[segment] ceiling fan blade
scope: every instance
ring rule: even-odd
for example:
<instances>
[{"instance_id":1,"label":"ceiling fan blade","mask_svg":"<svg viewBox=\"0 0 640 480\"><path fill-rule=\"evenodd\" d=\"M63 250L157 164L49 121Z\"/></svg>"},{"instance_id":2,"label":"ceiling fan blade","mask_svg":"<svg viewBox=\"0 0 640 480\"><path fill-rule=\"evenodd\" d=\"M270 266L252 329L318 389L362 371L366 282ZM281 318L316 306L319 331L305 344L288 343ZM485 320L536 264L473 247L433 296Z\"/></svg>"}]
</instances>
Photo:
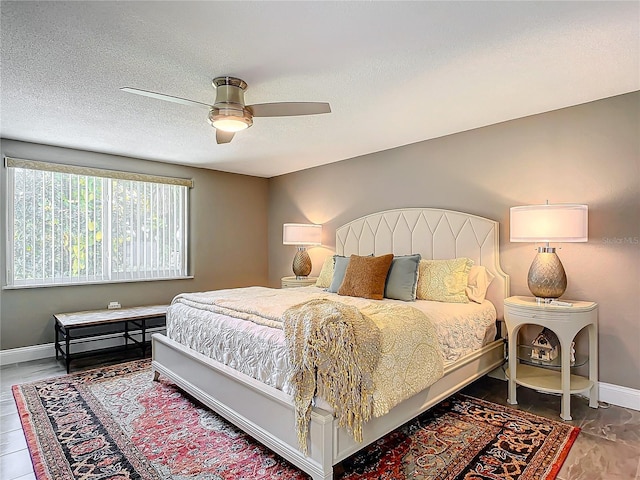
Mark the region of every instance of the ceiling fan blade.
<instances>
[{"instance_id":1,"label":"ceiling fan blade","mask_svg":"<svg viewBox=\"0 0 640 480\"><path fill-rule=\"evenodd\" d=\"M212 106L207 104L191 100L173 96L158 93L139 89L130 87L123 87L119 89L125 92L141 95L161 100L168 101L185 105L192 106L204 107L208 109L212 109Z\"/></svg>"},{"instance_id":2,"label":"ceiling fan blade","mask_svg":"<svg viewBox=\"0 0 640 480\"><path fill-rule=\"evenodd\" d=\"M216 140L217 144L223 144L231 142L234 136L234 132L227 132L220 130L216 129Z\"/></svg>"},{"instance_id":3,"label":"ceiling fan blade","mask_svg":"<svg viewBox=\"0 0 640 480\"><path fill-rule=\"evenodd\" d=\"M329 103L317 102L281 102L279 103L270 103L249 105L245 106L252 112L254 117L269 117L290 116L309 115L330 113L331 109Z\"/></svg>"}]
</instances>

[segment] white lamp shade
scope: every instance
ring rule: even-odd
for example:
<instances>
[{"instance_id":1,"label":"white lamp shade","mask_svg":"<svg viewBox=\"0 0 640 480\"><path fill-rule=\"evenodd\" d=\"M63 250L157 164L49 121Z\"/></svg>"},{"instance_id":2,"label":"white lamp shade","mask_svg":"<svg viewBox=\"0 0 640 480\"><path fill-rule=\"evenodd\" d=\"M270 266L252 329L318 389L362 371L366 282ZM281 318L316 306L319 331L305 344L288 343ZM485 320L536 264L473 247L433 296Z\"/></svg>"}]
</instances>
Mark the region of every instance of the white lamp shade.
<instances>
[{"instance_id":1,"label":"white lamp shade","mask_svg":"<svg viewBox=\"0 0 640 480\"><path fill-rule=\"evenodd\" d=\"M304 224L288 223L283 225L283 244L287 245L310 246L321 245L322 226L313 224Z\"/></svg>"},{"instance_id":2,"label":"white lamp shade","mask_svg":"<svg viewBox=\"0 0 640 480\"><path fill-rule=\"evenodd\" d=\"M570 204L548 204L546 205L536 205L512 207L510 211L510 242L586 242L588 238L588 205Z\"/></svg>"}]
</instances>

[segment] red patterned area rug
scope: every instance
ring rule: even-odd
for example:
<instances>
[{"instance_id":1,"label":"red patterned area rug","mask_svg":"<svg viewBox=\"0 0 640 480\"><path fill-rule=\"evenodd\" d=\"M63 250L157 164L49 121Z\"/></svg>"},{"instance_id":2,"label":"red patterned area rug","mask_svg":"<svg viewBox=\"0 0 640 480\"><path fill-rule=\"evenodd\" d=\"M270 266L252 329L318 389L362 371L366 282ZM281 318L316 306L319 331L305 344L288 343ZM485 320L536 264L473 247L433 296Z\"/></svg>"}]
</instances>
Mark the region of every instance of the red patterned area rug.
<instances>
[{"instance_id":1,"label":"red patterned area rug","mask_svg":"<svg viewBox=\"0 0 640 480\"><path fill-rule=\"evenodd\" d=\"M152 382L149 360L142 360L12 387L38 480L158 479L191 480L308 479L305 474L177 389L173 384L162 377L159 382ZM487 479L538 480L555 478L580 429L568 425L466 396L456 395L336 466L336 479Z\"/></svg>"}]
</instances>

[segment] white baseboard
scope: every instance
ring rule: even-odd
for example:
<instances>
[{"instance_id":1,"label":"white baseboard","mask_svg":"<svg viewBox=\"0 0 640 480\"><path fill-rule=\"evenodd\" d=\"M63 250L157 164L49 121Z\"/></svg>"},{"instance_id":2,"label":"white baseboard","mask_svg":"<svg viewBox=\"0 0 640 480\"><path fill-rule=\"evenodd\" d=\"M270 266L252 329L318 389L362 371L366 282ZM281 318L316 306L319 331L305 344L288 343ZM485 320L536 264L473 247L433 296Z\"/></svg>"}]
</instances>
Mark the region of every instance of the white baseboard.
<instances>
[{"instance_id":1,"label":"white baseboard","mask_svg":"<svg viewBox=\"0 0 640 480\"><path fill-rule=\"evenodd\" d=\"M599 397L600 401L615 405L624 407L640 411L640 390L630 388L601 382L599 384Z\"/></svg>"},{"instance_id":2,"label":"white baseboard","mask_svg":"<svg viewBox=\"0 0 640 480\"><path fill-rule=\"evenodd\" d=\"M486 375L488 376L495 379L506 381L507 379L506 375L504 371L504 365L501 365L490 372Z\"/></svg>"},{"instance_id":3,"label":"white baseboard","mask_svg":"<svg viewBox=\"0 0 640 480\"><path fill-rule=\"evenodd\" d=\"M55 356L54 343L48 343L39 345L1 350L0 353L0 364L1 366L46 358Z\"/></svg>"},{"instance_id":4,"label":"white baseboard","mask_svg":"<svg viewBox=\"0 0 640 480\"><path fill-rule=\"evenodd\" d=\"M55 357L55 348L54 343L48 343L34 346L16 348L12 349L0 350L0 366L48 358ZM77 339L71 341L72 348L71 353L77 353L125 345L122 333L114 333L91 337L91 342L86 339ZM162 332L166 330L164 326L147 329L147 339L149 334L157 332ZM131 336L137 340L141 340L141 331L130 331Z\"/></svg>"}]
</instances>

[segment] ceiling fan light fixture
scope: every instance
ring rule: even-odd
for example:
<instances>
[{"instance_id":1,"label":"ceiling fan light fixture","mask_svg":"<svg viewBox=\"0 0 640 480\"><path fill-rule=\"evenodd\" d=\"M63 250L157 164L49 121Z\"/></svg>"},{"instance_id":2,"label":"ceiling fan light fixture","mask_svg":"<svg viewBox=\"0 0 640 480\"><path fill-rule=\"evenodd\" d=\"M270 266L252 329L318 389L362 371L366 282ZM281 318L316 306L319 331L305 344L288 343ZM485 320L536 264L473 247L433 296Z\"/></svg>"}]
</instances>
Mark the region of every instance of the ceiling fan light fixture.
<instances>
[{"instance_id":1,"label":"ceiling fan light fixture","mask_svg":"<svg viewBox=\"0 0 640 480\"><path fill-rule=\"evenodd\" d=\"M247 83L237 77L221 76L213 79L212 83L217 92L214 104L205 103L155 92L129 87L124 87L120 90L127 92L184 105L209 108L208 121L216 130L215 136L217 144L225 144L231 142L235 133L247 129L253 125L253 117L279 117L322 114L332 112L329 104L325 102L279 102L245 105L244 93L247 88Z\"/></svg>"},{"instance_id":2,"label":"ceiling fan light fixture","mask_svg":"<svg viewBox=\"0 0 640 480\"><path fill-rule=\"evenodd\" d=\"M233 108L214 108L210 110L209 117L209 123L215 128L227 132L237 132L249 128L253 123L251 114L247 111Z\"/></svg>"}]
</instances>

